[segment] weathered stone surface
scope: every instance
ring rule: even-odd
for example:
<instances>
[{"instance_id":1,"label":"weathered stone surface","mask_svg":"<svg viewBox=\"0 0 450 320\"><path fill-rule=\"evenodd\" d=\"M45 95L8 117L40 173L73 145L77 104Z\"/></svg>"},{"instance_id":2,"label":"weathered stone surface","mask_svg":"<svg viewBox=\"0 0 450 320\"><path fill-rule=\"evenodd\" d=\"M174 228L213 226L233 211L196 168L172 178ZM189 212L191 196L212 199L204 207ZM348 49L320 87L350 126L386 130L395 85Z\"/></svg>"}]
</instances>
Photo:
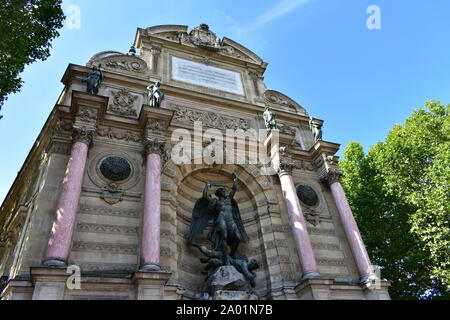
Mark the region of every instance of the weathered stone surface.
<instances>
[{"instance_id":1,"label":"weathered stone surface","mask_svg":"<svg viewBox=\"0 0 450 320\"><path fill-rule=\"evenodd\" d=\"M246 293L251 291L250 285L241 273L233 266L220 266L206 281L204 287L204 295L203 299L211 299L213 296L215 300L218 294L219 300L244 300L249 299L250 295ZM224 299L228 296L233 299ZM238 297L243 297L242 299L238 299ZM237 294L242 291L241 295ZM233 294L229 292L236 292Z\"/></svg>"},{"instance_id":2,"label":"weathered stone surface","mask_svg":"<svg viewBox=\"0 0 450 320\"><path fill-rule=\"evenodd\" d=\"M240 291L218 290L220 291L216 291L214 296L214 300L259 300L257 296L248 292Z\"/></svg>"}]
</instances>

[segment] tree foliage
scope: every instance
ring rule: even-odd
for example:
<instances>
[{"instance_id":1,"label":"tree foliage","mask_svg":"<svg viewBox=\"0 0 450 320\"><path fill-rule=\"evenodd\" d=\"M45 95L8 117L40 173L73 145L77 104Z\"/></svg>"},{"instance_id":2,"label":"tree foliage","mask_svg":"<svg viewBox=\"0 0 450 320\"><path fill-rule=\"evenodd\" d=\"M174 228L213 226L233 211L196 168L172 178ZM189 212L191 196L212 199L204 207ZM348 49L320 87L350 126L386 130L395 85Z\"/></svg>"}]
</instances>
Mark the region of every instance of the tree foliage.
<instances>
[{"instance_id":1,"label":"tree foliage","mask_svg":"<svg viewBox=\"0 0 450 320\"><path fill-rule=\"evenodd\" d=\"M54 38L59 36L58 29L62 27L65 17L61 5L62 0L2 0L0 6L0 108L6 100L9 93L15 93L19 91L23 82L20 75L25 66L38 60L46 60L50 54L51 42Z\"/></svg>"},{"instance_id":2,"label":"tree foliage","mask_svg":"<svg viewBox=\"0 0 450 320\"><path fill-rule=\"evenodd\" d=\"M406 299L450 297L450 226L449 222L450 214L450 106L445 106L438 102L430 101L425 107L414 112L404 125L396 125L390 132L385 141L372 146L365 156L361 144L353 142L348 145L340 165L344 173L343 184L373 263L382 267L382 276L392 281L391 294L393 298Z\"/></svg>"}]
</instances>

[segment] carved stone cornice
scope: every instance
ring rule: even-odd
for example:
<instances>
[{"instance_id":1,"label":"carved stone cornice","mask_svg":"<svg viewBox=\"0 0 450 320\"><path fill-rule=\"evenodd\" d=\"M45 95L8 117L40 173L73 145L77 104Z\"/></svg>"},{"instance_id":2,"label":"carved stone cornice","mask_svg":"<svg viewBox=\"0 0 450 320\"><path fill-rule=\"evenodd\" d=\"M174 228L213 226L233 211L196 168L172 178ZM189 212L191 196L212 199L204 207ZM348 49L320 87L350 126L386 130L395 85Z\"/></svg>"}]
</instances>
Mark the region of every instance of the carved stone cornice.
<instances>
[{"instance_id":1,"label":"carved stone cornice","mask_svg":"<svg viewBox=\"0 0 450 320\"><path fill-rule=\"evenodd\" d=\"M325 183L327 183L331 186L333 183L340 182L340 178L341 179L343 174L341 170L335 168L331 168L321 177L321 181Z\"/></svg>"},{"instance_id":2,"label":"carved stone cornice","mask_svg":"<svg viewBox=\"0 0 450 320\"><path fill-rule=\"evenodd\" d=\"M72 136L73 142L82 142L88 145L91 143L95 129L94 127L74 127Z\"/></svg>"},{"instance_id":3,"label":"carved stone cornice","mask_svg":"<svg viewBox=\"0 0 450 320\"><path fill-rule=\"evenodd\" d=\"M144 143L146 155L155 154L157 154L161 156L164 156L165 152L165 148L166 140L161 138L147 138Z\"/></svg>"},{"instance_id":4,"label":"carved stone cornice","mask_svg":"<svg viewBox=\"0 0 450 320\"><path fill-rule=\"evenodd\" d=\"M264 80L264 78L260 72L255 70L249 70L248 73L251 79L255 81L260 80Z\"/></svg>"}]
</instances>

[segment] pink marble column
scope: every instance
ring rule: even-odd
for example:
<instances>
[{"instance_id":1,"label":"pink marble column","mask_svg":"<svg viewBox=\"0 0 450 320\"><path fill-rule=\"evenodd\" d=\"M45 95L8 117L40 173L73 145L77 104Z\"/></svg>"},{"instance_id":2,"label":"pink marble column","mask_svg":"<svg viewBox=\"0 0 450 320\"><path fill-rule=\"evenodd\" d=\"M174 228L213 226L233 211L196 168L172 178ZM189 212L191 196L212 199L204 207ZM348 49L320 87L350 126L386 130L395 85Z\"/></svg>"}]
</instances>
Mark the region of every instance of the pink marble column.
<instances>
[{"instance_id":1,"label":"pink marble column","mask_svg":"<svg viewBox=\"0 0 450 320\"><path fill-rule=\"evenodd\" d=\"M70 251L81 191L88 150L88 146L91 140L92 131L82 131L76 130L74 133L74 142L72 146L70 157L67 166L57 206L56 212L44 261L44 265L48 266L63 267L67 265L67 261Z\"/></svg>"},{"instance_id":2,"label":"pink marble column","mask_svg":"<svg viewBox=\"0 0 450 320\"><path fill-rule=\"evenodd\" d=\"M296 245L297 250L299 257L304 279L308 278L319 277L319 274L314 254L304 218L299 200L296 193L296 190L292 176L289 171L280 171L279 175L282 189L285 200Z\"/></svg>"},{"instance_id":3,"label":"pink marble column","mask_svg":"<svg viewBox=\"0 0 450 320\"><path fill-rule=\"evenodd\" d=\"M161 185L160 179L161 175L161 152L164 141L148 141L147 147L146 176L145 184L143 222L143 228L141 242L141 270L148 271L157 271L161 270L159 265L160 261L160 207Z\"/></svg>"},{"instance_id":4,"label":"pink marble column","mask_svg":"<svg viewBox=\"0 0 450 320\"><path fill-rule=\"evenodd\" d=\"M339 170L331 170L328 174L327 178L334 198L336 203L347 239L351 249L362 281L366 281L373 276L373 268L355 220L342 186L339 180L342 174Z\"/></svg>"}]
</instances>

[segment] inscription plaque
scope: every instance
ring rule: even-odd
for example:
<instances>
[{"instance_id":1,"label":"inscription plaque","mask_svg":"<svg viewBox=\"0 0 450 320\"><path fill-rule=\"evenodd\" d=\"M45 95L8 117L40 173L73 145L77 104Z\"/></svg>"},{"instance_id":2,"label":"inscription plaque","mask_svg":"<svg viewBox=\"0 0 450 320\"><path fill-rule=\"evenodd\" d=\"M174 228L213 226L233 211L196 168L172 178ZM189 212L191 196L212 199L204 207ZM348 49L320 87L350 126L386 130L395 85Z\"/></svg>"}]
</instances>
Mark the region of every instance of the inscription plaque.
<instances>
[{"instance_id":1,"label":"inscription plaque","mask_svg":"<svg viewBox=\"0 0 450 320\"><path fill-rule=\"evenodd\" d=\"M241 77L239 73L219 68L174 57L172 57L172 79L193 84L236 94L244 95L244 92Z\"/></svg>"}]
</instances>

